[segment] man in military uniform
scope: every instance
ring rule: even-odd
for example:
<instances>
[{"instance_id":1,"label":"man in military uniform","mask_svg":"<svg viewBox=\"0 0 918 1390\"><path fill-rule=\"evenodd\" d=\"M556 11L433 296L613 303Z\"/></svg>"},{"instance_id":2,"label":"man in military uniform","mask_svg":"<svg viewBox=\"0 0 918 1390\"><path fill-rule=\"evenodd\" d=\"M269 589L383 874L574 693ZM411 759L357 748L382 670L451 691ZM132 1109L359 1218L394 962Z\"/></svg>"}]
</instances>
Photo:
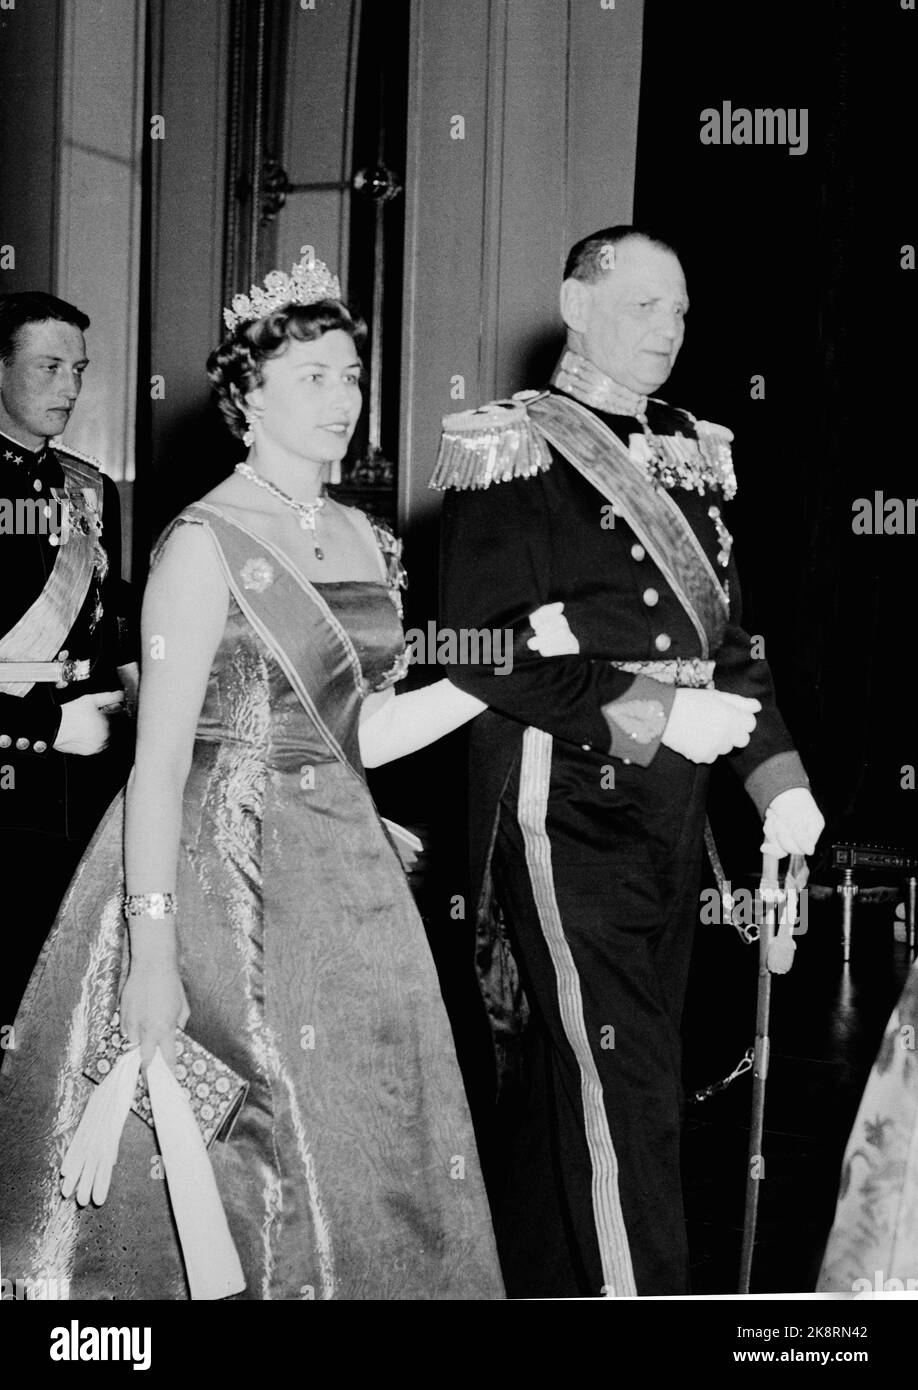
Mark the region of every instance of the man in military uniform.
<instances>
[{"instance_id":1,"label":"man in military uniform","mask_svg":"<svg viewBox=\"0 0 918 1390\"><path fill-rule=\"evenodd\" d=\"M99 818L125 778L129 765L130 739L123 714L124 686L135 685L137 652L128 586L121 580L121 530L118 491L93 460L50 440L63 432L79 395L87 360L84 333L90 319L78 309L42 291L0 295L0 830L4 867L1 1025L10 1023L64 891Z\"/></svg>"},{"instance_id":2,"label":"man in military uniform","mask_svg":"<svg viewBox=\"0 0 918 1390\"><path fill-rule=\"evenodd\" d=\"M496 1201L496 1225L508 1291L515 1296L676 1294L687 1290L687 1254L679 1170L681 1014L699 893L709 763L728 755L764 820L765 837L783 853L811 853L823 822L775 702L770 672L741 626L739 584L721 506L735 491L727 431L651 397L669 375L682 342L688 298L680 262L670 247L631 227L613 227L578 242L568 257L560 299L568 343L549 390L447 418L433 485L444 489L441 624L448 629L513 630L514 664L510 675L484 664L451 667L449 678L490 706L471 728L471 821L479 922L478 962L498 1042L511 1026L504 1005L515 981L492 908L496 891L531 1012L527 1041L527 1092L505 1189ZM544 657L526 614L559 602L572 634L567 655Z\"/></svg>"}]
</instances>

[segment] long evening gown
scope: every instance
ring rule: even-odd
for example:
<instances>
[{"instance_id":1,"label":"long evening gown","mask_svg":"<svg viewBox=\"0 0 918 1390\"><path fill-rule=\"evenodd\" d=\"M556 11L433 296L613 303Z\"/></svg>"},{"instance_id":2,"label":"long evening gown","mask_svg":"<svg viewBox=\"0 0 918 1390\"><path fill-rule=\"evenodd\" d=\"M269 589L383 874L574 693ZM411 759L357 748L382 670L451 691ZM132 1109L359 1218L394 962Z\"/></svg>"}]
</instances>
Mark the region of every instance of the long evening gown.
<instances>
[{"instance_id":1,"label":"long evening gown","mask_svg":"<svg viewBox=\"0 0 918 1390\"><path fill-rule=\"evenodd\" d=\"M251 1299L490 1299L504 1296L468 1108L432 959L400 862L365 784L356 738L362 696L393 681L405 643L394 601L397 559L389 553L390 581L309 584L282 553L208 503L197 503L173 523L205 526L232 591L227 624L211 670L185 793L177 882L180 969L191 1009L186 1031L249 1081L249 1094L227 1142L215 1142L209 1152ZM121 796L108 811L69 889L22 1004L0 1082L1 1251L5 1278L44 1281L73 1299L186 1299L188 1290L153 1131L129 1114L107 1202L83 1209L59 1196L59 1166L90 1093L82 1070L117 1002L125 931L121 917L123 804Z\"/></svg>"},{"instance_id":2,"label":"long evening gown","mask_svg":"<svg viewBox=\"0 0 918 1390\"><path fill-rule=\"evenodd\" d=\"M861 1293L918 1290L918 960L914 962L889 1020L877 1058L874 1062L845 1152L836 1211L816 1288L824 1292Z\"/></svg>"}]
</instances>

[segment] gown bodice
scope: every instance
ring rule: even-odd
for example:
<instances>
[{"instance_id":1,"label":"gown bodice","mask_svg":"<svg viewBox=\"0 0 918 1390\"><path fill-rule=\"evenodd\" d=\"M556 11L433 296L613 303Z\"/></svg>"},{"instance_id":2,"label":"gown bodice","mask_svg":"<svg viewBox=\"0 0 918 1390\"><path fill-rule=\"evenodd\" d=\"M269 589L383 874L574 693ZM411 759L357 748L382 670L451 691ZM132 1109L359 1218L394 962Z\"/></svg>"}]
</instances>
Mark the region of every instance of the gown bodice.
<instances>
[{"instance_id":1,"label":"gown bodice","mask_svg":"<svg viewBox=\"0 0 918 1390\"><path fill-rule=\"evenodd\" d=\"M332 756L268 644L252 627L231 594L226 626L213 662L195 736L198 741L245 744L258 751L269 764L285 765L287 753L323 761ZM335 737L344 745L353 744L363 694L385 688L394 678L405 645L399 618L383 581L344 581L314 586L347 638L355 658L354 682L360 681L361 697L322 706ZM312 691L321 702L321 689ZM310 641L304 626L303 642Z\"/></svg>"}]
</instances>

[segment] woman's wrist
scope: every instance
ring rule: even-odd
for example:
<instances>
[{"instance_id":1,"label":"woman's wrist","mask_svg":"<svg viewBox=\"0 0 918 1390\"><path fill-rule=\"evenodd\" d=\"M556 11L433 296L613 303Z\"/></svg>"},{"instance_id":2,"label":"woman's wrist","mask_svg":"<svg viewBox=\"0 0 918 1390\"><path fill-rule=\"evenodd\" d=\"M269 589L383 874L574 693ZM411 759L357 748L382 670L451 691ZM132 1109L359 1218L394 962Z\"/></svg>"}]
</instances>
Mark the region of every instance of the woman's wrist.
<instances>
[{"instance_id":1,"label":"woman's wrist","mask_svg":"<svg viewBox=\"0 0 918 1390\"><path fill-rule=\"evenodd\" d=\"M161 964L173 964L177 958L177 944L174 919L154 919L148 916L136 916L129 919L129 936L131 965Z\"/></svg>"}]
</instances>

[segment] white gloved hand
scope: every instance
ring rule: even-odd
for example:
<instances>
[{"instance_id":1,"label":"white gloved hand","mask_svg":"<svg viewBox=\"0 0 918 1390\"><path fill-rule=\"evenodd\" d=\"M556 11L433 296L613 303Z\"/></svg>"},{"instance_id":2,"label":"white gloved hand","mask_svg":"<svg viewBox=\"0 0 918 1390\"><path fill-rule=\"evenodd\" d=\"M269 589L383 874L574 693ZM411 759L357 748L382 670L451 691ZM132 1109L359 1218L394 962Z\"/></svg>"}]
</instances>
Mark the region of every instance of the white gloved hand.
<instances>
[{"instance_id":1,"label":"white gloved hand","mask_svg":"<svg viewBox=\"0 0 918 1390\"><path fill-rule=\"evenodd\" d=\"M140 1065L140 1049L136 1046L122 1055L102 1082L94 1087L74 1136L61 1164L61 1192L66 1199L75 1193L77 1204L84 1207L91 1201L102 1206L107 1196L125 1122L135 1093Z\"/></svg>"},{"instance_id":2,"label":"white gloved hand","mask_svg":"<svg viewBox=\"0 0 918 1390\"><path fill-rule=\"evenodd\" d=\"M563 615L564 607L563 601L540 606L530 616L529 621L536 635L527 640L527 646L544 657L573 654L579 654L580 644Z\"/></svg>"},{"instance_id":3,"label":"white gloved hand","mask_svg":"<svg viewBox=\"0 0 918 1390\"><path fill-rule=\"evenodd\" d=\"M680 687L676 692L666 725L661 736L663 744L694 763L711 764L717 758L749 743L761 705L758 700L712 689L696 689Z\"/></svg>"},{"instance_id":4,"label":"white gloved hand","mask_svg":"<svg viewBox=\"0 0 918 1390\"><path fill-rule=\"evenodd\" d=\"M766 811L763 828L764 839L763 852L766 844L774 847L780 857L790 854L811 855L826 823L812 795L807 788L795 787L783 791L773 798Z\"/></svg>"}]
</instances>

